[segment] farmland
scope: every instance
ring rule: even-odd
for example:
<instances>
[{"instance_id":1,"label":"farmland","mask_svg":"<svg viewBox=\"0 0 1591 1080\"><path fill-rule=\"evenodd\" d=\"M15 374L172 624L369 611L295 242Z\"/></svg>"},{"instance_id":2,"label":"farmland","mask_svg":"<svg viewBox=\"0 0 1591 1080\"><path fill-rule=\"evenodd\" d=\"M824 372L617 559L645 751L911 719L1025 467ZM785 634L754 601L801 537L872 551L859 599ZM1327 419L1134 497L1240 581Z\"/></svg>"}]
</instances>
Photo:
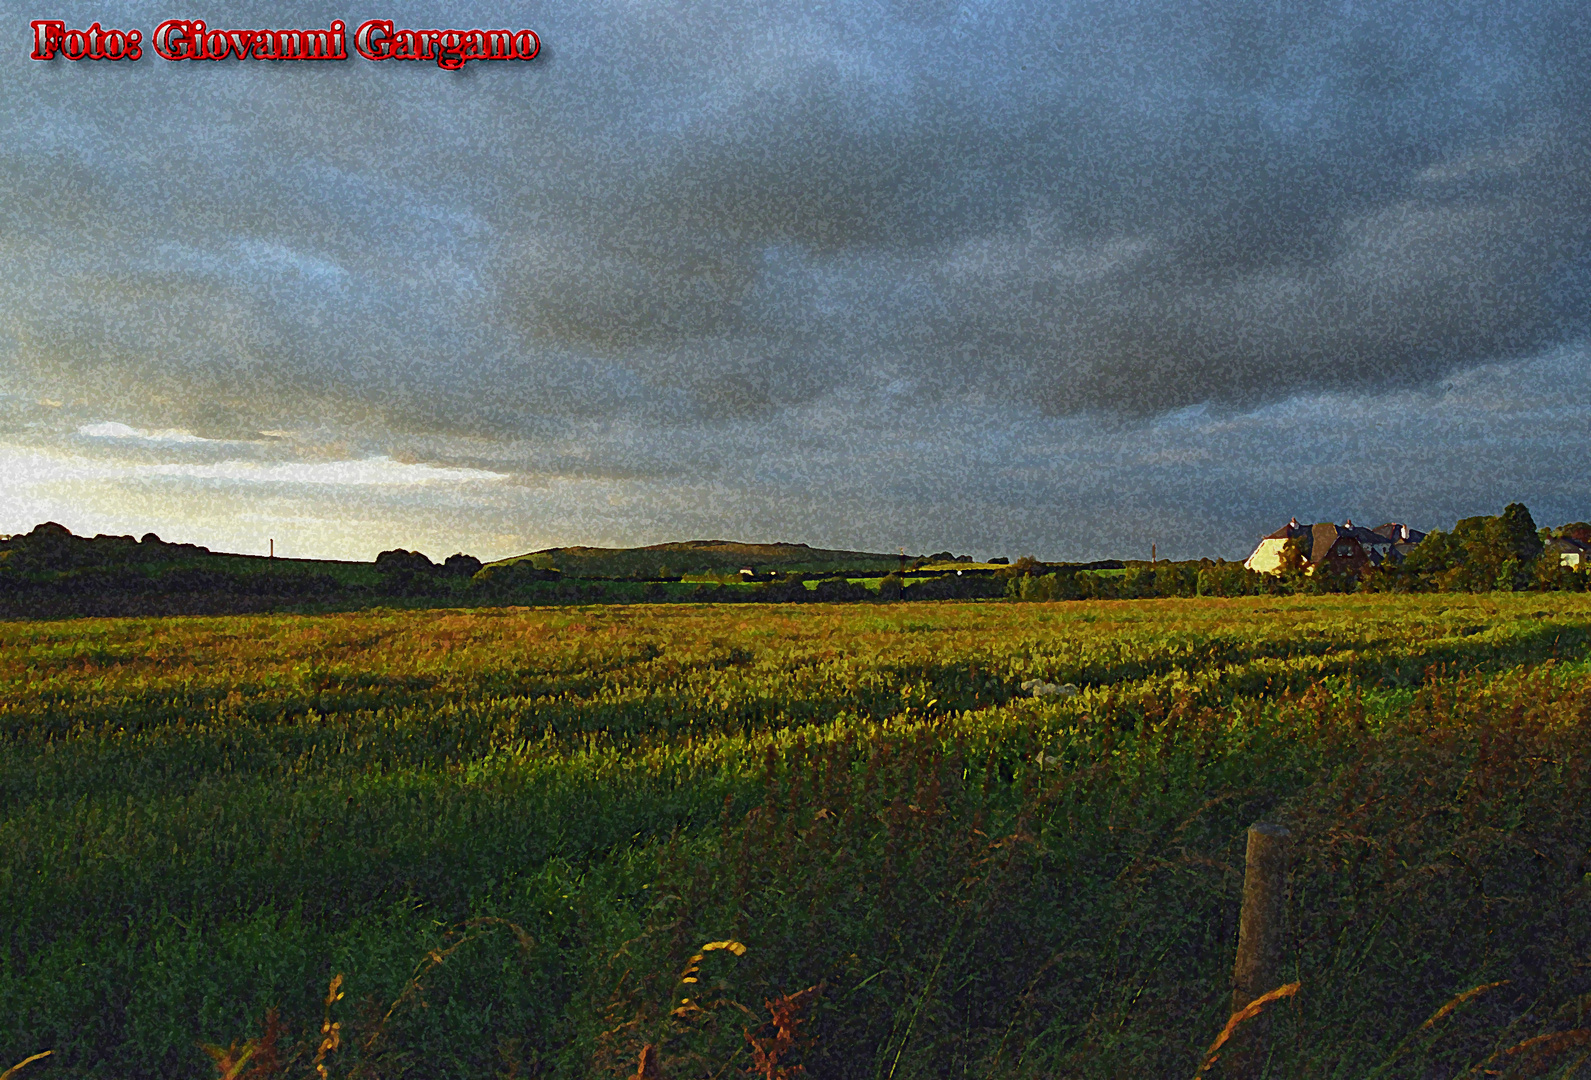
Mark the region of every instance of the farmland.
<instances>
[{"instance_id":1,"label":"farmland","mask_svg":"<svg viewBox=\"0 0 1591 1080\"><path fill-rule=\"evenodd\" d=\"M853 551L814 549L804 544L776 543L762 544L727 541L694 541L635 548L566 547L546 549L503 561L507 563L525 561L540 566L559 568L566 576L581 578L649 580L687 575L736 575L742 567L813 573L860 572L887 573L906 561L894 555Z\"/></svg>"},{"instance_id":2,"label":"farmland","mask_svg":"<svg viewBox=\"0 0 1591 1080\"><path fill-rule=\"evenodd\" d=\"M47 1049L29 1076L206 1077L247 1051L252 1075L449 1077L635 1075L645 1052L661 1077L733 1075L774 1046L769 1003L791 994L804 1020L780 1063L818 1077L1193 1076L1226 1018L1247 824L1282 821L1295 832L1287 963L1301 989L1271 1016L1272 1076L1576 1075L1589 1041L1591 994L1591 605L1581 593L1490 593L1023 603L577 606L0 623L0 891L7 949L0 970L0 1068ZM1078 696L1035 700L1019 690L1031 678L1078 685Z\"/></svg>"}]
</instances>

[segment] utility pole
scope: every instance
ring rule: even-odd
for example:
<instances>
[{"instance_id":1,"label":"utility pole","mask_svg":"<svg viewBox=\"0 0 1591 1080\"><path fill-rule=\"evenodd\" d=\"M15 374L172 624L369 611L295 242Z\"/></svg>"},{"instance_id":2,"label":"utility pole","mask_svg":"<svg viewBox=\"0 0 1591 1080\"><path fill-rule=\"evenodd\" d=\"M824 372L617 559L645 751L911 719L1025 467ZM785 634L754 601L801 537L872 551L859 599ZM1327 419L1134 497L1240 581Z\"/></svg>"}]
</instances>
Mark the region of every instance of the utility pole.
<instances>
[{"instance_id":1,"label":"utility pole","mask_svg":"<svg viewBox=\"0 0 1591 1080\"><path fill-rule=\"evenodd\" d=\"M267 558L274 559L274 538L269 539L269 554Z\"/></svg>"}]
</instances>

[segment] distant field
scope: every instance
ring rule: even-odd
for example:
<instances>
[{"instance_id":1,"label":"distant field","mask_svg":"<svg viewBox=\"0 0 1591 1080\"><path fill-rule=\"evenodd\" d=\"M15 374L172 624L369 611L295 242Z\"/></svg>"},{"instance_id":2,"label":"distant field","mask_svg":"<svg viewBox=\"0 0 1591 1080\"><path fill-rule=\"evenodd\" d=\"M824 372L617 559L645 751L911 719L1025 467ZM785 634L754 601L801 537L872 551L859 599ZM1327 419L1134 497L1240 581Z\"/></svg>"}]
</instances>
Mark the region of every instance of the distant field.
<instances>
[{"instance_id":1,"label":"distant field","mask_svg":"<svg viewBox=\"0 0 1591 1080\"><path fill-rule=\"evenodd\" d=\"M1285 821L1297 835L1288 960L1301 991L1272 1014L1273 1077L1582 1076L1591 989L1591 601L1581 594L1497 594L1036 603L590 606L0 623L0 1067L52 1049L17 1077L217 1077L203 1042L267 1075L353 1077L633 1076L648 1045L665 1077L733 1076L752 1064L750 1036L773 1046L766 1001L811 987L798 1046L781 1060L826 1077L1192 1077L1225 1019L1247 824ZM1018 689L1029 678L1078 685L1079 696L1039 702Z\"/></svg>"},{"instance_id":2,"label":"distant field","mask_svg":"<svg viewBox=\"0 0 1591 1080\"><path fill-rule=\"evenodd\" d=\"M651 579L687 576L736 574L745 567L763 575L771 571L825 574L844 572L886 572L899 568L905 560L897 555L841 550L815 549L803 544L776 543L758 544L727 541L693 541L623 549L578 546L548 549L500 561L499 565L527 561L540 568L555 568L567 577L606 579Z\"/></svg>"}]
</instances>

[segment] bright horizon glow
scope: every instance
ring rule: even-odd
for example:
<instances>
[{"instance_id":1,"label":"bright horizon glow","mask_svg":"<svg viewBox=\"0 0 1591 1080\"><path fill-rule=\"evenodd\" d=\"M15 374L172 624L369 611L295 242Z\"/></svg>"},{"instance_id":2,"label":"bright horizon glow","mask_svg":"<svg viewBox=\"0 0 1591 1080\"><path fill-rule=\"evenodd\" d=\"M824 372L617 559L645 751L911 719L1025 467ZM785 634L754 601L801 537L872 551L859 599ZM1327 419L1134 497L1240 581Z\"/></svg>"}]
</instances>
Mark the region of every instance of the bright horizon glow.
<instances>
[{"instance_id":1,"label":"bright horizon glow","mask_svg":"<svg viewBox=\"0 0 1591 1080\"><path fill-rule=\"evenodd\" d=\"M48 483L167 479L212 480L246 484L296 484L359 487L414 487L448 483L459 484L497 483L508 479L507 475L486 470L400 462L384 455L339 461L267 463L233 459L210 464L172 462L150 463L108 462L79 455L55 454L0 445L0 492ZM139 435L147 441L213 443L219 441L199 438L171 439Z\"/></svg>"},{"instance_id":2,"label":"bright horizon glow","mask_svg":"<svg viewBox=\"0 0 1591 1080\"><path fill-rule=\"evenodd\" d=\"M76 431L77 435L99 439L129 439L160 443L200 443L213 441L186 432L175 430L157 431L153 432L140 430L119 422L102 422L94 424L82 425Z\"/></svg>"},{"instance_id":3,"label":"bright horizon glow","mask_svg":"<svg viewBox=\"0 0 1591 1080\"><path fill-rule=\"evenodd\" d=\"M391 547L495 556L566 544L628 547L707 535L838 548L1047 558L1241 557L1284 520L1400 520L1425 530L1522 501L1542 523L1591 519L1583 456L1591 395L1591 79L1573 43L1591 38L1591 12L1560 0L1523 0L1498 12L1412 0L1381 5L1107 4L838 4L775 0L726 5L590 0L536 9L546 50L532 65L474 65L455 75L360 63L314 66L36 63L21 49L0 54L0 439L15 467L0 479L0 531L55 519L77 531L159 532L215 547L277 548L357 559ZM436 25L479 18L474 6L435 0ZM262 0L249 23L299 19L284 0Z\"/></svg>"}]
</instances>

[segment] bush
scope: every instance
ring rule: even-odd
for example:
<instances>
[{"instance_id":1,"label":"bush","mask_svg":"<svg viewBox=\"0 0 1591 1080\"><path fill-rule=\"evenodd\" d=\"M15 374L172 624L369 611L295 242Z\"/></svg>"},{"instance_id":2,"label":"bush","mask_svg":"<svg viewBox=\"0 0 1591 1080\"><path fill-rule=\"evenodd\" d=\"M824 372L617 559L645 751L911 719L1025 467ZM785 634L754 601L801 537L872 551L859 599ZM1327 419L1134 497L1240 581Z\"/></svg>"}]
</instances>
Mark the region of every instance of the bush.
<instances>
[{"instance_id":1,"label":"bush","mask_svg":"<svg viewBox=\"0 0 1591 1080\"><path fill-rule=\"evenodd\" d=\"M1198 571L1196 582L1197 595L1202 596L1231 597L1257 595L1263 592L1265 587L1264 576L1249 570L1241 564L1219 561ZM1323 567L1311 579L1322 577ZM1347 591L1333 588L1328 591Z\"/></svg>"},{"instance_id":2,"label":"bush","mask_svg":"<svg viewBox=\"0 0 1591 1080\"><path fill-rule=\"evenodd\" d=\"M871 593L865 586L851 582L844 578L832 578L819 581L813 591L813 599L820 602L854 602L870 598Z\"/></svg>"}]
</instances>

